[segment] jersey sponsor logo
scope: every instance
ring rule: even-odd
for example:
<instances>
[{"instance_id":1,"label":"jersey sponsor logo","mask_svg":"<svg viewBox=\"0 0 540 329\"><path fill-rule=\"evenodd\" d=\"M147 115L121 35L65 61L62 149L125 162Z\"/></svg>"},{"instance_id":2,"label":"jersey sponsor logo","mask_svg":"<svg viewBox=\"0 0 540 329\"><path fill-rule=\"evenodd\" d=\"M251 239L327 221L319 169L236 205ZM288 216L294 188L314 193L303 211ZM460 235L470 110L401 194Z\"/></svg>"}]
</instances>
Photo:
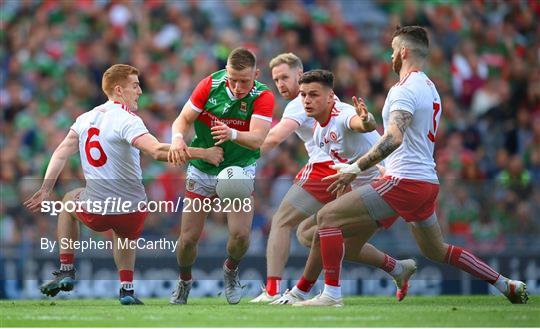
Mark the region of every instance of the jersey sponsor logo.
<instances>
[{"instance_id":1,"label":"jersey sponsor logo","mask_svg":"<svg viewBox=\"0 0 540 329\"><path fill-rule=\"evenodd\" d=\"M205 124L209 127L212 127L216 125L216 121L220 121L230 127L241 131L245 131L249 130L249 121L240 119L232 118L221 118L205 110L197 118L197 120Z\"/></svg>"}]
</instances>

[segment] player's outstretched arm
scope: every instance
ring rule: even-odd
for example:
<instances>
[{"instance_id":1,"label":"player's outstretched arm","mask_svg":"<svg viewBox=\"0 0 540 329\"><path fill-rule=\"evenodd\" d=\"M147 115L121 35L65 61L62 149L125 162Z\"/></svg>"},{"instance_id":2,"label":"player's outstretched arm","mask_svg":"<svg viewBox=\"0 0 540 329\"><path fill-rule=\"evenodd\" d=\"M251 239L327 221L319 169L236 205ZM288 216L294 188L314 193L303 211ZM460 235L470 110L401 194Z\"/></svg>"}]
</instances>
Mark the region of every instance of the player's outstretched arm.
<instances>
[{"instance_id":1,"label":"player's outstretched arm","mask_svg":"<svg viewBox=\"0 0 540 329\"><path fill-rule=\"evenodd\" d=\"M149 133L148 133L139 137L133 142L133 146L150 156L154 159L160 161L168 161L168 156L170 144L164 143L160 143L157 138Z\"/></svg>"},{"instance_id":2,"label":"player's outstretched arm","mask_svg":"<svg viewBox=\"0 0 540 329\"><path fill-rule=\"evenodd\" d=\"M283 118L278 124L271 128L261 147L260 148L261 156L265 154L280 144L292 134L299 126L298 122L287 118Z\"/></svg>"},{"instance_id":3,"label":"player's outstretched arm","mask_svg":"<svg viewBox=\"0 0 540 329\"><path fill-rule=\"evenodd\" d=\"M188 147L185 142L184 137L190 130L198 116L200 113L193 109L190 102L187 102L184 106L180 114L172 125L172 139L171 146L168 153L168 162L175 165L181 165L187 161L190 156Z\"/></svg>"},{"instance_id":4,"label":"player's outstretched arm","mask_svg":"<svg viewBox=\"0 0 540 329\"><path fill-rule=\"evenodd\" d=\"M249 131L243 131L241 132L230 128L222 122L217 122L216 126L211 128L213 137L216 141L215 146L219 145L229 140L252 150L256 150L260 148L269 132L271 126L270 122L260 118L252 117L251 119Z\"/></svg>"},{"instance_id":5,"label":"player's outstretched arm","mask_svg":"<svg viewBox=\"0 0 540 329\"><path fill-rule=\"evenodd\" d=\"M31 211L35 212L39 210L42 201L46 200L49 196L56 182L58 177L70 156L74 154L78 151L79 137L75 131L71 130L70 131L54 152L49 163L41 188L30 198L23 204Z\"/></svg>"},{"instance_id":6,"label":"player's outstretched arm","mask_svg":"<svg viewBox=\"0 0 540 329\"><path fill-rule=\"evenodd\" d=\"M205 161L217 167L224 159L224 153L223 148L216 146L205 149L206 148L198 148L190 147L189 150L191 156L188 160L196 159L200 159Z\"/></svg>"},{"instance_id":7,"label":"player's outstretched arm","mask_svg":"<svg viewBox=\"0 0 540 329\"><path fill-rule=\"evenodd\" d=\"M362 99L357 99L354 95L352 98L353 102L357 115L351 119L350 125L351 129L357 132L369 132L375 130L377 126L374 116L370 113L368 111L367 107Z\"/></svg>"}]
</instances>

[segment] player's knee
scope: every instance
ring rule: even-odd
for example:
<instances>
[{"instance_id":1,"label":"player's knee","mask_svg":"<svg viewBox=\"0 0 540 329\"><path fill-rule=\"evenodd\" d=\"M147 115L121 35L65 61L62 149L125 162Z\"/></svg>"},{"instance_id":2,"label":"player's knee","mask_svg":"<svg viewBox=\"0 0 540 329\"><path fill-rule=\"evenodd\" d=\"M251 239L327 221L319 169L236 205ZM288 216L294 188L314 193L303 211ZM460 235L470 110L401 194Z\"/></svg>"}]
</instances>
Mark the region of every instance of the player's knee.
<instances>
[{"instance_id":1,"label":"player's knee","mask_svg":"<svg viewBox=\"0 0 540 329\"><path fill-rule=\"evenodd\" d=\"M328 227L332 227L334 222L335 225L336 220L335 211L332 210L332 207L328 207L324 206L317 214L317 225L322 228Z\"/></svg>"},{"instance_id":2,"label":"player's knee","mask_svg":"<svg viewBox=\"0 0 540 329\"><path fill-rule=\"evenodd\" d=\"M309 234L310 230L305 227L301 225L297 228L296 234L297 238L300 244L304 245L302 246L310 247L311 245L313 234Z\"/></svg>"},{"instance_id":3,"label":"player's knee","mask_svg":"<svg viewBox=\"0 0 540 329\"><path fill-rule=\"evenodd\" d=\"M237 231L235 232L231 232L230 235L230 240L234 241L235 245L236 244L242 245L249 244L250 236L249 231Z\"/></svg>"},{"instance_id":4,"label":"player's knee","mask_svg":"<svg viewBox=\"0 0 540 329\"><path fill-rule=\"evenodd\" d=\"M198 239L194 237L184 236L180 238L179 244L180 246L178 247L182 250L189 249L193 249L197 247Z\"/></svg>"}]
</instances>

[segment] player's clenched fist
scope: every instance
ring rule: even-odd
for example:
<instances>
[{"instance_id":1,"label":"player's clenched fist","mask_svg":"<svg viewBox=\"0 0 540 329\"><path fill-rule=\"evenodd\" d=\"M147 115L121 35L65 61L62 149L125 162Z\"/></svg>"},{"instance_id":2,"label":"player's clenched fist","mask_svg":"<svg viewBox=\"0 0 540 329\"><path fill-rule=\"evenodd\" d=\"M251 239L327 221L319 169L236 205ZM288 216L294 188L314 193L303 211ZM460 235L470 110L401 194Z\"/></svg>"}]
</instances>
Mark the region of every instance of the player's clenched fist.
<instances>
[{"instance_id":1,"label":"player's clenched fist","mask_svg":"<svg viewBox=\"0 0 540 329\"><path fill-rule=\"evenodd\" d=\"M182 165L188 161L191 156L181 133L178 133L173 136L170 148L168 154L168 162L174 165Z\"/></svg>"},{"instance_id":2,"label":"player's clenched fist","mask_svg":"<svg viewBox=\"0 0 540 329\"><path fill-rule=\"evenodd\" d=\"M224 159L224 152L222 148L214 146L205 150L205 155L204 160L209 163L215 166L218 166Z\"/></svg>"},{"instance_id":3,"label":"player's clenched fist","mask_svg":"<svg viewBox=\"0 0 540 329\"><path fill-rule=\"evenodd\" d=\"M235 130L229 127L224 123L220 121L216 121L214 126L211 129L211 133L213 137L213 139L218 141L214 145L219 145L229 140L234 140L235 138L236 137L232 135L235 133Z\"/></svg>"}]
</instances>

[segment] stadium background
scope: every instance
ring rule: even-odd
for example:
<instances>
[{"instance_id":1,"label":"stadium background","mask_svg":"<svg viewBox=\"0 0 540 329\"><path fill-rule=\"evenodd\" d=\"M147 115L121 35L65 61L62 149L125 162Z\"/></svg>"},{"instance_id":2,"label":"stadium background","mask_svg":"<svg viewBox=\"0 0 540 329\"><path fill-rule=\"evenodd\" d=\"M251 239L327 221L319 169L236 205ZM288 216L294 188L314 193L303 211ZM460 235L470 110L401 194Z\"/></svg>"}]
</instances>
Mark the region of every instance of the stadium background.
<instances>
[{"instance_id":1,"label":"stadium background","mask_svg":"<svg viewBox=\"0 0 540 329\"><path fill-rule=\"evenodd\" d=\"M198 81L223 66L229 51L239 45L255 50L262 75L259 80L271 86L278 100L273 121L278 122L285 104L274 88L267 64L277 53L293 51L303 59L305 69L330 68L336 76L335 91L342 100L349 101L352 95L363 97L381 125L380 113L387 91L398 79L391 71L389 45L395 25L425 25L430 31L431 53L427 73L436 84L443 100L443 114L437 137L436 152L437 169L442 183L438 208L439 220L449 240L476 251L497 269L526 281L530 292L540 294L540 24L540 5L538 1L303 1L110 1L88 0L58 1L2 1L0 7L0 105L2 109L0 201L0 298L40 297L36 287L57 265L56 255L39 250L39 237L55 238L56 218L29 214L20 204L33 193L51 155L77 116L106 100L100 89L101 74L113 63L129 63L140 69L143 94L139 100L140 116L159 141L170 142L170 125ZM249 255L242 265L242 278L249 279L249 294L258 292L257 281L265 276L264 254L270 219L306 157L302 144L295 136L258 162L256 209ZM212 214L206 224L194 277L201 279L192 296L211 295L219 288L220 270L227 233L224 215ZM168 296L177 274L175 256L171 253L140 252L137 263L138 292L143 296ZM116 276L110 252L77 255L82 282L74 296L111 297L116 294ZM433 263L422 261L413 294L488 293L487 286ZM150 200L174 200L183 193L184 168L172 168L142 156L143 171ZM380 271L351 265L343 276L345 293L392 294L393 288ZM404 224L396 224L390 231L380 233L371 241L382 250L401 256L421 257ZM143 238L175 240L178 236L179 214L153 214L147 221ZM82 174L76 156L62 174L56 189L57 197L81 183ZM306 249L293 242L292 257L283 278L296 279L302 267ZM81 238L105 239L109 236L82 230Z\"/></svg>"}]
</instances>

